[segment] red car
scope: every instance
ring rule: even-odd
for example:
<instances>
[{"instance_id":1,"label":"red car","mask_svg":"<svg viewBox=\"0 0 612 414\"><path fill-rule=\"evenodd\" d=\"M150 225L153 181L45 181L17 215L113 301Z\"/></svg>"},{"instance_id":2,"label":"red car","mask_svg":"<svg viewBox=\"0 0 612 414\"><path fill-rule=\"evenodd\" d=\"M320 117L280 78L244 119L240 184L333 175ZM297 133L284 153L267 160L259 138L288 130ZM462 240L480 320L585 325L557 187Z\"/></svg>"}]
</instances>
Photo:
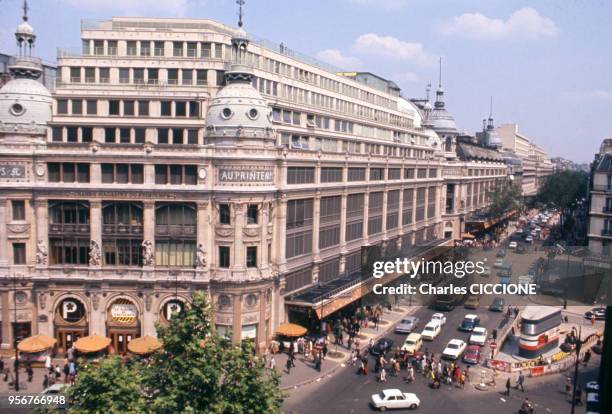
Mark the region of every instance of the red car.
<instances>
[{"instance_id":1,"label":"red car","mask_svg":"<svg viewBox=\"0 0 612 414\"><path fill-rule=\"evenodd\" d=\"M480 347L477 345L469 345L464 352L462 360L466 363L471 364L478 364L480 361Z\"/></svg>"}]
</instances>

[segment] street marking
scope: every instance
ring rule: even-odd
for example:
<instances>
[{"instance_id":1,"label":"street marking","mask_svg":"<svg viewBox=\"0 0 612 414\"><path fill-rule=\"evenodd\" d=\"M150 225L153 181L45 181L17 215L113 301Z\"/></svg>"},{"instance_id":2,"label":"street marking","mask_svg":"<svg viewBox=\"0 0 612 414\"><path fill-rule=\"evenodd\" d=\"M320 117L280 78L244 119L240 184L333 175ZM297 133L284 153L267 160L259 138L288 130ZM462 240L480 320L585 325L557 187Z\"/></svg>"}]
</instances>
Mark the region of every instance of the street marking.
<instances>
[{"instance_id":1,"label":"street marking","mask_svg":"<svg viewBox=\"0 0 612 414\"><path fill-rule=\"evenodd\" d=\"M505 399L500 397L500 400L503 402L507 402Z\"/></svg>"}]
</instances>

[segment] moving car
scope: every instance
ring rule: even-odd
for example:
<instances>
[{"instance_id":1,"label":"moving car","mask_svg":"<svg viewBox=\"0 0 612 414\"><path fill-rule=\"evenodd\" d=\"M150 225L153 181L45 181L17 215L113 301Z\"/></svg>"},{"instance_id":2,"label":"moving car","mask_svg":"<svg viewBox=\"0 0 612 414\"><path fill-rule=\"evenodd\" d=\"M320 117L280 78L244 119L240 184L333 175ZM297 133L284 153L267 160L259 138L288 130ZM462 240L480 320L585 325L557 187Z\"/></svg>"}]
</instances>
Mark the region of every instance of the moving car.
<instances>
[{"instance_id":1,"label":"moving car","mask_svg":"<svg viewBox=\"0 0 612 414\"><path fill-rule=\"evenodd\" d=\"M466 331L473 331L473 329L479 325L480 321L479 317L477 315L473 314L466 314L464 318L459 327L459 330Z\"/></svg>"},{"instance_id":2,"label":"moving car","mask_svg":"<svg viewBox=\"0 0 612 414\"><path fill-rule=\"evenodd\" d=\"M512 249L516 249L518 245L516 241L511 241L508 246L508 248Z\"/></svg>"},{"instance_id":3,"label":"moving car","mask_svg":"<svg viewBox=\"0 0 612 414\"><path fill-rule=\"evenodd\" d=\"M434 339L438 336L441 331L441 325L438 323L434 321L430 321L423 329L421 333L423 341L424 340L430 340L430 341Z\"/></svg>"},{"instance_id":4,"label":"moving car","mask_svg":"<svg viewBox=\"0 0 612 414\"><path fill-rule=\"evenodd\" d=\"M431 321L437 322L440 326L443 326L446 322L446 316L442 313L434 313L431 318Z\"/></svg>"},{"instance_id":5,"label":"moving car","mask_svg":"<svg viewBox=\"0 0 612 414\"><path fill-rule=\"evenodd\" d=\"M467 345L463 340L457 339L451 339L442 353L442 358L454 360L458 359L465 350Z\"/></svg>"},{"instance_id":6,"label":"moving car","mask_svg":"<svg viewBox=\"0 0 612 414\"><path fill-rule=\"evenodd\" d=\"M533 241L533 237L530 235L526 237L525 240L528 243L532 243Z\"/></svg>"},{"instance_id":7,"label":"moving car","mask_svg":"<svg viewBox=\"0 0 612 414\"><path fill-rule=\"evenodd\" d=\"M506 253L506 249L502 249L504 248L501 249L500 248L496 254L496 257L501 257L501 258L505 257L507 252Z\"/></svg>"},{"instance_id":8,"label":"moving car","mask_svg":"<svg viewBox=\"0 0 612 414\"><path fill-rule=\"evenodd\" d=\"M482 327L475 327L472 332L468 340L469 344L484 346L488 337L486 328Z\"/></svg>"},{"instance_id":9,"label":"moving car","mask_svg":"<svg viewBox=\"0 0 612 414\"><path fill-rule=\"evenodd\" d=\"M401 346L401 351L405 352L409 355L413 355L421 349L422 345L422 338L421 334L415 333L410 333L407 337L402 347Z\"/></svg>"},{"instance_id":10,"label":"moving car","mask_svg":"<svg viewBox=\"0 0 612 414\"><path fill-rule=\"evenodd\" d=\"M479 299L477 296L473 295L472 295L468 297L464 304L464 307L468 309L477 309L479 306Z\"/></svg>"},{"instance_id":11,"label":"moving car","mask_svg":"<svg viewBox=\"0 0 612 414\"><path fill-rule=\"evenodd\" d=\"M585 318L587 319L591 319L592 315L595 315L595 319L598 320L605 320L606 312L606 308L604 307L596 307L591 310L586 312L585 314Z\"/></svg>"},{"instance_id":12,"label":"moving car","mask_svg":"<svg viewBox=\"0 0 612 414\"><path fill-rule=\"evenodd\" d=\"M415 409L419 407L420 401L416 394L412 393L405 393L398 389L384 389L380 393L371 395L371 405L376 409L383 411L387 409L399 409L406 408Z\"/></svg>"},{"instance_id":13,"label":"moving car","mask_svg":"<svg viewBox=\"0 0 612 414\"><path fill-rule=\"evenodd\" d=\"M502 258L497 258L499 259L496 259L494 264L494 268L499 268L503 266L504 264L504 262Z\"/></svg>"},{"instance_id":14,"label":"moving car","mask_svg":"<svg viewBox=\"0 0 612 414\"><path fill-rule=\"evenodd\" d=\"M489 307L489 311L502 312L504 308L504 299L500 297L495 297Z\"/></svg>"},{"instance_id":15,"label":"moving car","mask_svg":"<svg viewBox=\"0 0 612 414\"><path fill-rule=\"evenodd\" d=\"M466 348L463 355L462 361L469 364L478 364L480 361L480 347L477 345L470 345L466 347Z\"/></svg>"},{"instance_id":16,"label":"moving car","mask_svg":"<svg viewBox=\"0 0 612 414\"><path fill-rule=\"evenodd\" d=\"M410 316L403 319L396 325L395 330L396 333L411 333L416 327L419 321L419 318L412 316Z\"/></svg>"},{"instance_id":17,"label":"moving car","mask_svg":"<svg viewBox=\"0 0 612 414\"><path fill-rule=\"evenodd\" d=\"M371 349L370 347L370 353L373 355L377 356L381 354L381 353L385 353L391 349L393 345L393 340L392 340L388 338L380 338L375 344Z\"/></svg>"}]
</instances>

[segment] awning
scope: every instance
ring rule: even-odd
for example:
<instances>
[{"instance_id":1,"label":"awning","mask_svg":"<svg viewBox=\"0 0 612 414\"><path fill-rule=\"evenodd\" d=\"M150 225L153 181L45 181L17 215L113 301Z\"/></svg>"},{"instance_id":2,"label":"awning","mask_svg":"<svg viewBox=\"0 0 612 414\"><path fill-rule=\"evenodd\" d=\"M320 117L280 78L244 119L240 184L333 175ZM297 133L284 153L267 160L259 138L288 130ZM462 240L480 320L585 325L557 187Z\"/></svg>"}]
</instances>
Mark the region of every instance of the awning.
<instances>
[{"instance_id":1,"label":"awning","mask_svg":"<svg viewBox=\"0 0 612 414\"><path fill-rule=\"evenodd\" d=\"M307 333L307 329L299 325L290 323L283 323L277 328L276 332L278 335L290 337L299 337L304 335Z\"/></svg>"},{"instance_id":2,"label":"awning","mask_svg":"<svg viewBox=\"0 0 612 414\"><path fill-rule=\"evenodd\" d=\"M111 343L111 339L109 338L94 334L94 335L83 337L77 340L74 344L76 350L82 353L92 353L101 351L108 347Z\"/></svg>"},{"instance_id":3,"label":"awning","mask_svg":"<svg viewBox=\"0 0 612 414\"><path fill-rule=\"evenodd\" d=\"M475 239L475 236L472 234L468 232L469 233L463 233L462 238L465 239Z\"/></svg>"},{"instance_id":4,"label":"awning","mask_svg":"<svg viewBox=\"0 0 612 414\"><path fill-rule=\"evenodd\" d=\"M143 336L143 337L132 339L128 344L128 351L132 353L140 355L144 355L149 354L161 348L162 344L155 338L151 336Z\"/></svg>"},{"instance_id":5,"label":"awning","mask_svg":"<svg viewBox=\"0 0 612 414\"><path fill-rule=\"evenodd\" d=\"M26 338L19 343L17 347L20 352L29 353L35 353L44 351L54 346L56 339L43 334L39 334Z\"/></svg>"}]
</instances>

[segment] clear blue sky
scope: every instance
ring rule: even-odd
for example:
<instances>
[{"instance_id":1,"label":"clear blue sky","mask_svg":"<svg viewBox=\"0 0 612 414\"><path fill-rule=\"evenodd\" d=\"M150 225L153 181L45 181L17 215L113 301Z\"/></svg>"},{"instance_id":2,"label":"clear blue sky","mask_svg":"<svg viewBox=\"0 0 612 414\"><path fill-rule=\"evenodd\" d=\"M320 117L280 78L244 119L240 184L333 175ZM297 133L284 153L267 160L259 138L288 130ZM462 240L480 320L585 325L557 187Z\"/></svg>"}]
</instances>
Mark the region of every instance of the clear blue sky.
<instances>
[{"instance_id":1,"label":"clear blue sky","mask_svg":"<svg viewBox=\"0 0 612 414\"><path fill-rule=\"evenodd\" d=\"M245 27L248 32L286 45L308 55L321 58L347 69L367 70L397 81L406 97L423 96L427 82L437 83L437 56L444 58L443 84L447 95L447 106L456 119L459 128L471 132L480 128L482 118L488 115L490 95L494 96L494 112L496 123L517 122L522 132L554 156L558 155L580 162L591 161L603 138L612 136L612 49L609 44L612 39L612 2L604 0L547 0L531 1L513 0L245 0ZM237 19L237 7L234 0L30 0L30 21L39 35L38 56L54 62L57 47L80 47L79 31L81 19L118 16L195 17L210 18L235 26ZM0 0L0 52L14 53L13 31L20 19L22 0Z\"/></svg>"}]
</instances>

